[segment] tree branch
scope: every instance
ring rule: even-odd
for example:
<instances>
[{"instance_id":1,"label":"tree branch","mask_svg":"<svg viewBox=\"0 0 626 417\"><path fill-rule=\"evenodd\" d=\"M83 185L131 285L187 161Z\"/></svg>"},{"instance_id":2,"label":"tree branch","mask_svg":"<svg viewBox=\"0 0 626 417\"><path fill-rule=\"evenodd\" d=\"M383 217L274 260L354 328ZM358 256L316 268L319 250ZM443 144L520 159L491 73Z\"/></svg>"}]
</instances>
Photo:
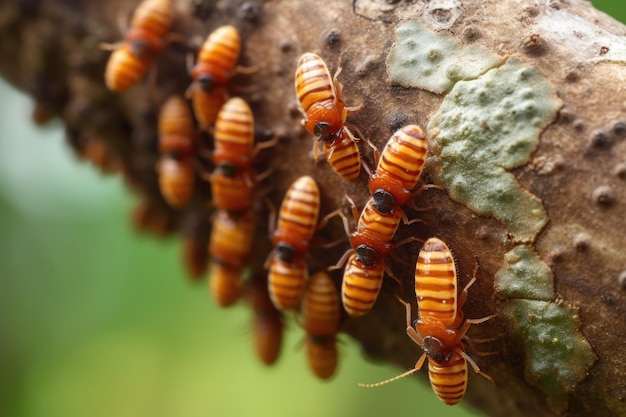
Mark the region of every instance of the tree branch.
<instances>
[{"instance_id":1,"label":"tree branch","mask_svg":"<svg viewBox=\"0 0 626 417\"><path fill-rule=\"evenodd\" d=\"M71 147L108 170L118 170L142 197L153 216L151 226L161 234L180 229L183 237L203 247L208 239L210 188L200 183L188 208L173 211L160 197L154 167L158 158L156 124L159 105L171 94L183 94L190 82L185 57L215 26L233 23L242 33L244 47L240 64L258 68L255 73L235 76L229 93L245 97L254 111L257 132L263 137L281 133L281 144L260 154L257 170L275 169L266 184L272 203L277 206L289 184L300 175L314 175L322 194L322 216L342 205L346 193L361 207L369 196L365 173L355 183L343 180L323 161L314 166L310 158L311 138L301 126L293 82L296 60L305 51L319 52L332 70L341 56L344 96L348 105L364 104L349 120L381 149L394 130L407 123L420 124L429 135L430 154L424 181L444 186L446 191L426 190L415 199L417 206L429 209L407 213L424 221L401 229L396 239L439 237L446 241L456 255L462 286L468 281L477 258L479 262L478 282L470 288L465 317L476 318L495 312L498 317L469 331L473 338L498 336L485 347L498 355L482 357L469 352L483 370L496 381L495 389L488 381L472 376L466 400L491 415L526 416L605 416L626 414L626 354L621 336L626 333L625 179L626 119L624 115L626 64L625 27L580 0L545 1L383 2L368 0L317 2L206 1L178 2L172 31L186 39L184 43L173 42L155 59L156 83L145 82L117 96L104 89L103 72L109 54L97 45L120 40L117 15L127 16L135 6L129 2L67 2L44 0L5 2L0 6L0 74L37 101L35 120L44 121L50 115L64 118ZM343 330L361 343L367 356L411 368L421 353L405 334L404 309L393 295L399 292L413 304L413 273L417 244L396 249L397 259L389 266L402 281L404 290L387 277L375 309L360 319L344 319ZM254 274L263 273L263 260L270 249L266 226L267 208L256 208L259 223L251 265ZM329 249L316 246L311 255L315 266L324 267L338 259L348 244ZM344 236L340 226L324 228L318 241L331 241ZM374 165L369 150L363 149L367 164Z\"/></svg>"}]
</instances>

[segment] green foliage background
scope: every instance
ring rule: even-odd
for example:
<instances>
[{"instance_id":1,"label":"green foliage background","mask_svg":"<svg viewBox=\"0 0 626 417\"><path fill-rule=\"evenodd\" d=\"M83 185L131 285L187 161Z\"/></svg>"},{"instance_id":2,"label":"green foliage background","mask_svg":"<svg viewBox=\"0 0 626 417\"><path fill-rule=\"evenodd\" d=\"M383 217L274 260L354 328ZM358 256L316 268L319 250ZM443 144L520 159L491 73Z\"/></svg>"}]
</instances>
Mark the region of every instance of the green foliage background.
<instances>
[{"instance_id":1,"label":"green foliage background","mask_svg":"<svg viewBox=\"0 0 626 417\"><path fill-rule=\"evenodd\" d=\"M127 219L136 199L126 191L119 178L102 178L91 166L78 162L64 141L60 123L38 130L29 124L30 102L1 81L0 86L0 215L0 416L51 417L281 416L285 415L314 416L442 415L459 417L476 415L461 407L446 407L434 396L429 387L412 377L371 391L356 386L357 382L376 382L398 374L398 369L366 363L353 342L343 338L338 375L331 383L318 381L308 370L300 343L303 332L291 321L280 361L268 369L256 359L250 332L251 312L241 306L221 311L210 301L205 284L193 285L186 280L179 261L180 249L178 240L162 241L134 234ZM626 22L626 5L619 1L599 0L594 5Z\"/></svg>"}]
</instances>

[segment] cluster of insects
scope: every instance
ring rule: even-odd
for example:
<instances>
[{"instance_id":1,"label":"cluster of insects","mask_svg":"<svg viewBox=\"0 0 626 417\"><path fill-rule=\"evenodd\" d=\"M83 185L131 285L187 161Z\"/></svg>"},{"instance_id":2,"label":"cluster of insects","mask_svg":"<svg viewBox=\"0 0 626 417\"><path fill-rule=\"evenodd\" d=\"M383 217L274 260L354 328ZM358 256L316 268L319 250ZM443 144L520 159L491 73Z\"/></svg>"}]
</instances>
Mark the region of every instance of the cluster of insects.
<instances>
[{"instance_id":1,"label":"cluster of insects","mask_svg":"<svg viewBox=\"0 0 626 417\"><path fill-rule=\"evenodd\" d=\"M192 82L185 94L170 96L161 107L158 126L160 158L156 168L160 190L165 201L176 210L189 204L198 177L209 182L211 187L212 224L208 246L209 289L216 303L225 308L243 298L254 312L254 327L257 352L264 363L273 364L279 356L286 312L297 311L304 331L309 364L314 374L323 379L331 377L337 368L336 339L346 312L349 317L357 318L371 311L381 289L385 273L397 280L386 261L396 247L419 239L413 238L392 242L401 223L410 224L418 220L409 220L402 206L411 205L414 197L432 184L418 187L428 152L427 140L421 128L413 124L402 127L391 136L382 153L346 119L361 106L348 106L343 100L339 81L340 65L333 77L320 56L309 52L302 54L295 67L295 91L303 117L304 128L313 136L313 156L316 163L322 146L327 162L337 174L348 181L357 180L363 166L369 176L370 198L360 212L351 198L347 196L357 228L350 233L349 220L340 208L320 220L320 190L313 176L306 175L296 179L288 189L277 212L271 210L270 232L273 248L266 261L267 276L256 274L246 279L246 268L254 243L256 220L254 202L259 198L257 185L272 172L257 173L254 160L260 152L275 145L278 138L255 143L254 115L248 103L241 97L230 97L227 90L231 79L240 69L237 64L241 47L240 35L234 26L223 26L210 33L198 52L195 65L189 63ZM397 297L406 307L407 335L425 351L413 370L391 380L413 373L428 359L431 384L438 397L447 404L459 403L466 389L468 362L476 372L489 379L465 351L464 343L473 346L466 334L469 327L491 318L465 319L462 310L468 291L475 278L457 295L457 273L452 253L441 239L431 238L424 243L418 257L415 274L415 289L419 318L413 326L411 305ZM105 75L106 87L115 92L127 91L145 75L154 56L166 45L173 14L171 0L144 0L135 11L124 41L114 46ZM344 269L340 292L326 269L309 267L310 251L315 234L334 216L340 216L351 247L335 265L326 265L328 270ZM359 144L362 140L373 150L376 168L372 173L362 159ZM159 224L146 206L135 212L139 221L158 228ZM214 139L211 150L200 143L196 125ZM213 169L209 173L204 167L204 159L210 159ZM205 268L197 268L197 274L202 274Z\"/></svg>"}]
</instances>

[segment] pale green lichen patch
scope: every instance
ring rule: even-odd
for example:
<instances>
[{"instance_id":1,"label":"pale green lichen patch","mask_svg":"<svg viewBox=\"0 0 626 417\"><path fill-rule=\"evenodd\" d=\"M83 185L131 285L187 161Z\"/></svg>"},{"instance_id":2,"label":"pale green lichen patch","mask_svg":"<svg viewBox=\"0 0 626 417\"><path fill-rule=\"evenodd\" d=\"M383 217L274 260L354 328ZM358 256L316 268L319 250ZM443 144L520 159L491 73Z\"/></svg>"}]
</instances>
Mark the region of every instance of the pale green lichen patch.
<instances>
[{"instance_id":1,"label":"pale green lichen patch","mask_svg":"<svg viewBox=\"0 0 626 417\"><path fill-rule=\"evenodd\" d=\"M496 292L499 297L504 299L511 298L551 301L555 298L553 275L552 271L548 267L528 245L517 245L504 256L504 265L496 272L494 285Z\"/></svg>"},{"instance_id":2,"label":"pale green lichen patch","mask_svg":"<svg viewBox=\"0 0 626 417\"><path fill-rule=\"evenodd\" d=\"M569 394L575 389L576 385L586 378L589 369L596 359L592 348L579 331L580 322L576 311L563 303L518 299L504 302L500 306L500 313L510 321L514 332L519 338L522 347L526 354L525 377L527 381L544 391L547 395L549 405L558 413L567 409Z\"/></svg>"},{"instance_id":3,"label":"pale green lichen patch","mask_svg":"<svg viewBox=\"0 0 626 417\"><path fill-rule=\"evenodd\" d=\"M507 320L511 331L518 339L525 356L525 378L531 384L539 388L547 394L548 403L554 411L561 412L567 409L570 392L574 391L576 385L586 378L589 369L595 361L595 356L591 347L579 330L580 320L576 310L559 301L554 301L555 295L552 271L548 267L528 245L518 245L505 255L504 263L496 273L494 286L499 297L505 299L499 306L499 316Z\"/></svg>"},{"instance_id":4,"label":"pale green lichen patch","mask_svg":"<svg viewBox=\"0 0 626 417\"><path fill-rule=\"evenodd\" d=\"M457 82L428 123L428 131L433 154L430 158L430 165L438 183L446 187L452 199L464 204L477 213L493 217L505 223L512 235L519 241L532 241L547 222L547 215L539 199L523 189L509 170L527 163L538 143L539 134L554 119L561 104L551 85L541 74L537 68L524 66L516 59L508 59L503 66L490 70L475 80Z\"/></svg>"},{"instance_id":5,"label":"pale green lichen patch","mask_svg":"<svg viewBox=\"0 0 626 417\"><path fill-rule=\"evenodd\" d=\"M417 21L409 21L400 25L396 29L396 41L387 58L387 68L390 82L395 85L420 88L439 94L449 91L456 82L460 80L474 79L489 69L502 64L502 58L481 47L462 45L453 37L445 33L433 32Z\"/></svg>"}]
</instances>

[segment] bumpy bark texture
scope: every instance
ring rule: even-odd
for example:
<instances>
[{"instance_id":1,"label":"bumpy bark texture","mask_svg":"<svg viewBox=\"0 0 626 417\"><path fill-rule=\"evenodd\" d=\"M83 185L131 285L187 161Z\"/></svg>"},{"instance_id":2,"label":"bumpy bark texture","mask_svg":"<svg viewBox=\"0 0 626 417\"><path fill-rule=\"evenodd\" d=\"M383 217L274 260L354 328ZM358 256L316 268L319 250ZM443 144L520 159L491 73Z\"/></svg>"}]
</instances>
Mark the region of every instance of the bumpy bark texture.
<instances>
[{"instance_id":1,"label":"bumpy bark texture","mask_svg":"<svg viewBox=\"0 0 626 417\"><path fill-rule=\"evenodd\" d=\"M333 70L341 56L344 96L348 104L364 106L348 120L381 149L394 130L407 123L418 123L428 132L431 157L422 183L445 185L446 191L428 189L415 198L415 205L428 210L406 210L411 218L419 216L424 222L401 227L396 239L437 236L446 241L456 255L462 286L468 281L477 258L480 268L464 309L467 318L482 317L495 312L498 317L470 330L472 338L496 337L496 341L477 343L479 350L497 352L487 357L470 353L497 384L471 374L466 401L492 416L605 416L626 414L626 350L622 339L626 331L626 127L626 56L625 27L580 0L520 1L516 0L384 1L380 0L286 1L177 1L173 31L187 41L171 43L155 60L156 82L143 82L125 94L115 95L104 89L103 72L109 53L100 49L98 43L119 41L118 17L131 14L136 1L21 0L0 3L0 74L36 100L35 120L57 115L66 122L69 144L104 169L120 172L147 203L153 228L161 234L176 230L195 247L205 247L210 227L210 189L205 182L197 186L191 204L183 210L169 209L159 194L154 167L157 159L156 120L160 103L170 94L183 94L190 82L185 58L209 32L221 24L233 24L240 29L244 43L240 64L257 67L254 73L237 75L230 88L231 95L242 95L252 106L259 138L281 134L280 145L261 153L256 170L275 169L260 186L277 207L287 187L298 176L310 174L318 181L322 194L322 215L345 205L344 194L350 195L361 208L369 196L366 173L351 184L337 176L323 160L314 167L310 153L312 137L302 128L293 86L296 61L304 51L318 52ZM422 352L406 337L404 309L394 298L395 292L414 304L413 268L419 244L398 247L389 267L402 280L404 289L387 277L375 308L361 319L344 319L343 330L362 344L366 356L411 368ZM260 272L270 247L267 237L267 208L261 203L256 208L259 220L252 268ZM347 242L327 250L317 245L312 251L312 263L321 268L335 262L347 248ZM318 243L328 242L344 236L336 218L320 234ZM363 146L364 159L373 167L372 153Z\"/></svg>"}]
</instances>

